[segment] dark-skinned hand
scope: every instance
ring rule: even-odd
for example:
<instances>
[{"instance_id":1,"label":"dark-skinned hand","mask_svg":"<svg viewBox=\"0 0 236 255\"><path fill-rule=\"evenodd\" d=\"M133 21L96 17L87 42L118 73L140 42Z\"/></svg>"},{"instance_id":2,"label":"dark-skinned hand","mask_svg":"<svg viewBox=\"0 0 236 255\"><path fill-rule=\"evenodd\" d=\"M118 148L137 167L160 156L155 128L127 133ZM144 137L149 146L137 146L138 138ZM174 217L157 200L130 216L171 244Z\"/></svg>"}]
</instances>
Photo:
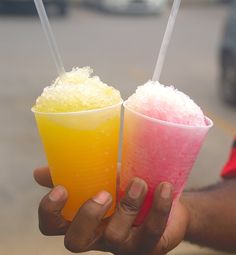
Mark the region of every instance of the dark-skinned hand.
<instances>
[{"instance_id":1,"label":"dark-skinned hand","mask_svg":"<svg viewBox=\"0 0 236 255\"><path fill-rule=\"evenodd\" d=\"M34 179L41 185L52 189L40 202L38 213L40 231L45 235L64 235L64 242L65 246L69 251L77 253L92 250L104 251L111 252L118 255L162 255L173 249L183 240L188 223L188 214L187 210L180 202L176 202L171 218L167 224L173 198L173 193L171 184L167 183L161 183L156 189L153 204L149 214L142 225L134 228L133 224L143 202L147 191L147 184L142 180L137 178L133 179L127 188L125 195L117 205L116 212L110 217L103 220L104 216L112 204L112 197L108 192L102 191L84 203L78 211L73 221L69 222L63 218L61 212L67 200L67 192L65 188L61 186L53 186L48 166L34 170Z\"/></svg>"}]
</instances>

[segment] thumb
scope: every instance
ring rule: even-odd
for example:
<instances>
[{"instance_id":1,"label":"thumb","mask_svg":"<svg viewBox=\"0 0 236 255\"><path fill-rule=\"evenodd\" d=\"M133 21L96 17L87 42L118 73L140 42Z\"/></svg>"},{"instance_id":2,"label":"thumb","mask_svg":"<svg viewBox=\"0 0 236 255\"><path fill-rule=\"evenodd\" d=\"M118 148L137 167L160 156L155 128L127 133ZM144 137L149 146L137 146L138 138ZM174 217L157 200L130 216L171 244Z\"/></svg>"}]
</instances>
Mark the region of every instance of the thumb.
<instances>
[{"instance_id":1,"label":"thumb","mask_svg":"<svg viewBox=\"0 0 236 255\"><path fill-rule=\"evenodd\" d=\"M64 219L61 214L61 210L62 210L67 200L67 192L65 188L61 186L58 186L53 189L41 200L38 211L39 221L39 228L41 232L45 235L61 235L65 234L70 224L70 222Z\"/></svg>"}]
</instances>

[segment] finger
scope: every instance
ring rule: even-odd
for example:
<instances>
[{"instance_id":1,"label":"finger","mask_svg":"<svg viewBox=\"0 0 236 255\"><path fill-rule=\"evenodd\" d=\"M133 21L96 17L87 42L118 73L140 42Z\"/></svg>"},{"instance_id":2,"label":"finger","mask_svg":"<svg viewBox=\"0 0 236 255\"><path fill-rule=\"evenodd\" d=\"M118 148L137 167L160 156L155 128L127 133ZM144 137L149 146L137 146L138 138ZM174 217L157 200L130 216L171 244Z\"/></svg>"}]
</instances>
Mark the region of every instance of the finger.
<instances>
[{"instance_id":1,"label":"finger","mask_svg":"<svg viewBox=\"0 0 236 255\"><path fill-rule=\"evenodd\" d=\"M112 197L107 191L102 191L96 195L96 196L84 203L84 204L79 210L65 236L64 244L67 249L72 252L80 252L90 250L100 236L97 234L98 228L103 218L108 210L111 206L112 202Z\"/></svg>"},{"instance_id":2,"label":"finger","mask_svg":"<svg viewBox=\"0 0 236 255\"><path fill-rule=\"evenodd\" d=\"M49 169L48 167L40 167L42 168L38 168L34 170L34 178L36 182L42 186L47 187L51 187L49 188L53 187L53 185Z\"/></svg>"},{"instance_id":3,"label":"finger","mask_svg":"<svg viewBox=\"0 0 236 255\"><path fill-rule=\"evenodd\" d=\"M161 183L155 192L153 204L149 214L143 225L140 228L138 235L138 239L139 239L137 243L139 247L139 250L147 251L155 246L158 242L162 236L165 230L167 223L172 204L173 198L173 194L172 185L168 183Z\"/></svg>"},{"instance_id":4,"label":"finger","mask_svg":"<svg viewBox=\"0 0 236 255\"><path fill-rule=\"evenodd\" d=\"M146 195L147 189L147 184L142 180L138 178L135 178L128 187L126 191L125 195L121 200L114 215L112 217L105 231L105 238L109 245L119 245L125 242L129 237L131 228L140 209Z\"/></svg>"},{"instance_id":5,"label":"finger","mask_svg":"<svg viewBox=\"0 0 236 255\"><path fill-rule=\"evenodd\" d=\"M61 214L61 210L62 210L67 200L67 192L65 188L61 186L57 186L50 192L44 197L40 203L38 211L39 221L39 228L41 232L45 235L64 235L67 230L70 224L70 222L64 219Z\"/></svg>"},{"instance_id":6,"label":"finger","mask_svg":"<svg viewBox=\"0 0 236 255\"><path fill-rule=\"evenodd\" d=\"M171 217L168 221L168 223L164 233L157 245L153 251L153 255L159 254L162 255L166 254L170 251L174 249L184 238L187 230L187 227L189 223L189 212L186 207L182 205L179 201L176 201L176 203L173 207L172 211L171 212Z\"/></svg>"}]
</instances>

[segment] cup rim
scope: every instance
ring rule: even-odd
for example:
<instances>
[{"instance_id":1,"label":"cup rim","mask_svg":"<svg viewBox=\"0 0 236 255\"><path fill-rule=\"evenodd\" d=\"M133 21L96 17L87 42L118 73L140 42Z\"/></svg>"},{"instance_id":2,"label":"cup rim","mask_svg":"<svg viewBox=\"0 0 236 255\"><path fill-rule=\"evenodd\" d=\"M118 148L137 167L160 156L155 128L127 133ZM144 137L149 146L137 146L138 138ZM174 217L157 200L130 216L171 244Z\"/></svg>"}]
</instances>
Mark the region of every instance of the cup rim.
<instances>
[{"instance_id":1,"label":"cup rim","mask_svg":"<svg viewBox=\"0 0 236 255\"><path fill-rule=\"evenodd\" d=\"M55 116L66 115L80 115L93 113L100 112L114 108L115 108L122 105L123 104L123 100L120 100L122 101L116 104L100 108L85 110L74 112L43 112L37 111L32 108L31 107L31 111L35 114L44 115L51 115Z\"/></svg>"},{"instance_id":2,"label":"cup rim","mask_svg":"<svg viewBox=\"0 0 236 255\"><path fill-rule=\"evenodd\" d=\"M206 116L204 116L205 121L206 125L207 126L195 126L183 124L178 123L174 123L167 121L162 120L151 117L148 116L138 112L130 108L127 104L128 99L123 103L124 108L140 117L141 117L150 121L158 123L164 125L174 127L179 127L189 129L210 129L214 125L212 120Z\"/></svg>"}]
</instances>

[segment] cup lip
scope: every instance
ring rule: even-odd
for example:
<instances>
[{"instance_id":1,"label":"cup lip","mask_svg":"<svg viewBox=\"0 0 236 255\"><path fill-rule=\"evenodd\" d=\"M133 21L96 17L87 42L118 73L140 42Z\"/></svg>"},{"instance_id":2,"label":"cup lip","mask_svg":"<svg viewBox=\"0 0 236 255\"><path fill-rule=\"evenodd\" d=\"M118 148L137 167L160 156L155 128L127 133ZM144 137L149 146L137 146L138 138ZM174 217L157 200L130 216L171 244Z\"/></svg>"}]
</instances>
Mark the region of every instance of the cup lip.
<instances>
[{"instance_id":1,"label":"cup lip","mask_svg":"<svg viewBox=\"0 0 236 255\"><path fill-rule=\"evenodd\" d=\"M154 122L164 125L173 127L177 127L189 129L209 129L214 125L212 120L206 116L204 116L205 121L206 125L207 126L195 126L183 124L178 123L174 123L167 121L162 120L151 117L148 116L138 112L130 108L127 104L128 99L123 103L124 108L133 113L136 114L136 115L148 120Z\"/></svg>"},{"instance_id":2,"label":"cup lip","mask_svg":"<svg viewBox=\"0 0 236 255\"><path fill-rule=\"evenodd\" d=\"M123 104L123 100L120 101L120 102L113 105L108 106L100 108L86 110L74 112L43 112L37 111L32 108L31 107L31 111L35 114L42 115L51 115L55 116L68 115L80 115L94 113L99 112L103 112L101 111L112 109L122 105Z\"/></svg>"}]
</instances>

